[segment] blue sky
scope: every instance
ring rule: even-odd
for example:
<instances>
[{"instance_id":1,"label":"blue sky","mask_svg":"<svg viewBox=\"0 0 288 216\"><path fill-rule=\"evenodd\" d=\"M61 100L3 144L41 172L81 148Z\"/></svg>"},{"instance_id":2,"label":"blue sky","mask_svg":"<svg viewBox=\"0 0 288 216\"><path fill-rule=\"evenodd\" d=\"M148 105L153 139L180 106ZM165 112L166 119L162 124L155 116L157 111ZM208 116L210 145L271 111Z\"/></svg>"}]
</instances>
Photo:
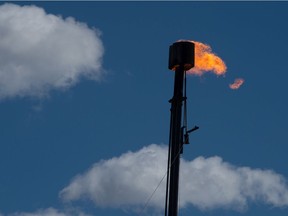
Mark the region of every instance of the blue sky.
<instances>
[{"instance_id":1,"label":"blue sky","mask_svg":"<svg viewBox=\"0 0 288 216\"><path fill-rule=\"evenodd\" d=\"M188 99L188 125L199 125L201 129L191 135L191 145L185 146L182 164L184 170L180 186L180 215L252 215L283 216L288 214L287 123L288 118L287 85L288 76L287 69L288 36L287 23L288 2L17 2L7 6L3 2L0 6L0 179L0 214L26 216L43 215L48 216L85 215L139 215L139 211L165 173L165 155L169 132L170 108L168 101L172 96L174 73L168 70L168 48L174 41L181 39L195 40L208 44L227 64L227 73L223 77L208 73L201 76L189 76L187 89ZM163 183L149 203L143 214L161 214L161 199L163 195ZM231 90L228 85L239 77L246 80L238 90ZM39 12L39 8L43 8L46 12Z\"/></svg>"}]
</instances>

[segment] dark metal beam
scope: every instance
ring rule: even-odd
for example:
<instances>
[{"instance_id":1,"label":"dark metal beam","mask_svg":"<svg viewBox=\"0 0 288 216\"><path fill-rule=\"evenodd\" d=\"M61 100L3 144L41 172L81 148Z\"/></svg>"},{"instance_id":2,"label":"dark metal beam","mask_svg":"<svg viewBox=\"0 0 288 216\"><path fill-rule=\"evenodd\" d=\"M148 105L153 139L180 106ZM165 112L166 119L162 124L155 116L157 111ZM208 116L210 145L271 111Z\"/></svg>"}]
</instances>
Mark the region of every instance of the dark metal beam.
<instances>
[{"instance_id":1,"label":"dark metal beam","mask_svg":"<svg viewBox=\"0 0 288 216\"><path fill-rule=\"evenodd\" d=\"M179 178L180 158L180 154L182 150L183 142L183 135L181 123L182 121L182 104L184 99L183 96L183 89L184 73L188 70L194 66L194 44L189 41L180 41L182 42L177 42L170 46L169 57L169 69L170 69L175 71L174 88L174 92L173 97L170 101L171 105L170 135L169 141L168 164L167 184L166 191L165 216L174 216L178 216L178 200Z\"/></svg>"}]
</instances>

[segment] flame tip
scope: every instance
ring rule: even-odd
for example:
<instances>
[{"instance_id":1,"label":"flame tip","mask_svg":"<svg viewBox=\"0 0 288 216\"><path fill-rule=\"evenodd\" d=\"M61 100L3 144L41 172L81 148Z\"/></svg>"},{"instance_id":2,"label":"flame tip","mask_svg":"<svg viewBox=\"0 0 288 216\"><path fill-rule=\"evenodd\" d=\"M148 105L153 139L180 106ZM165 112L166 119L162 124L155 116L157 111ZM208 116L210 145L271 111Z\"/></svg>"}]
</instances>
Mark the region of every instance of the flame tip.
<instances>
[{"instance_id":1,"label":"flame tip","mask_svg":"<svg viewBox=\"0 0 288 216\"><path fill-rule=\"evenodd\" d=\"M189 72L191 74L201 75L205 73L206 72L211 72L217 75L217 76L226 74L227 67L224 61L218 56L214 53L212 52L212 48L207 44L191 40L187 40L194 43L195 45L195 64L194 68L190 69Z\"/></svg>"},{"instance_id":2,"label":"flame tip","mask_svg":"<svg viewBox=\"0 0 288 216\"><path fill-rule=\"evenodd\" d=\"M243 78L235 78L233 83L231 84L229 84L230 89L235 90L239 89L241 86L245 81Z\"/></svg>"}]
</instances>

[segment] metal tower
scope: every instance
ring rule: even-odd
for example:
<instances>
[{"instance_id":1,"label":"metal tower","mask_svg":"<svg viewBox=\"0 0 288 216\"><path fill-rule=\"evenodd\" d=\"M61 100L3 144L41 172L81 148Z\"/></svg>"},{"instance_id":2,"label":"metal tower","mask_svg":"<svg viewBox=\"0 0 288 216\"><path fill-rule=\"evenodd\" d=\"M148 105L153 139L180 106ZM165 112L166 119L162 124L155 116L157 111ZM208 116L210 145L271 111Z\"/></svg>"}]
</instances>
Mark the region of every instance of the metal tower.
<instances>
[{"instance_id":1,"label":"metal tower","mask_svg":"<svg viewBox=\"0 0 288 216\"><path fill-rule=\"evenodd\" d=\"M194 58L195 46L193 42L187 41L180 41L172 44L169 49L169 69L175 71L174 89L174 93L173 98L169 101L171 104L171 110L170 131L169 144L167 178L166 193L165 212L165 216L178 216L178 200L179 178L180 156L183 150L183 144L188 142L188 134L198 128L196 125L192 130L187 130L188 127L182 126L182 103L186 101L186 93L183 97L183 90L186 85L184 82L184 76L186 79L186 71L194 67ZM184 130L186 131L184 135Z\"/></svg>"}]
</instances>

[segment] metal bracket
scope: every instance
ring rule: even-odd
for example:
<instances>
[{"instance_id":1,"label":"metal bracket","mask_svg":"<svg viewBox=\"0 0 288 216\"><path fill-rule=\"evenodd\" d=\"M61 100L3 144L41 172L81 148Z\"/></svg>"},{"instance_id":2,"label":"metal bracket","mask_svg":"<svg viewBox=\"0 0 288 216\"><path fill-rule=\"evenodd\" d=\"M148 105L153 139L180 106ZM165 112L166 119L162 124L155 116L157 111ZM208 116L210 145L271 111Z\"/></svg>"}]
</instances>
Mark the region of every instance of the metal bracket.
<instances>
[{"instance_id":1,"label":"metal bracket","mask_svg":"<svg viewBox=\"0 0 288 216\"><path fill-rule=\"evenodd\" d=\"M195 127L187 131L184 135L184 142L182 143L186 144L189 144L189 134L199 129L199 127L197 126L193 126Z\"/></svg>"}]
</instances>

